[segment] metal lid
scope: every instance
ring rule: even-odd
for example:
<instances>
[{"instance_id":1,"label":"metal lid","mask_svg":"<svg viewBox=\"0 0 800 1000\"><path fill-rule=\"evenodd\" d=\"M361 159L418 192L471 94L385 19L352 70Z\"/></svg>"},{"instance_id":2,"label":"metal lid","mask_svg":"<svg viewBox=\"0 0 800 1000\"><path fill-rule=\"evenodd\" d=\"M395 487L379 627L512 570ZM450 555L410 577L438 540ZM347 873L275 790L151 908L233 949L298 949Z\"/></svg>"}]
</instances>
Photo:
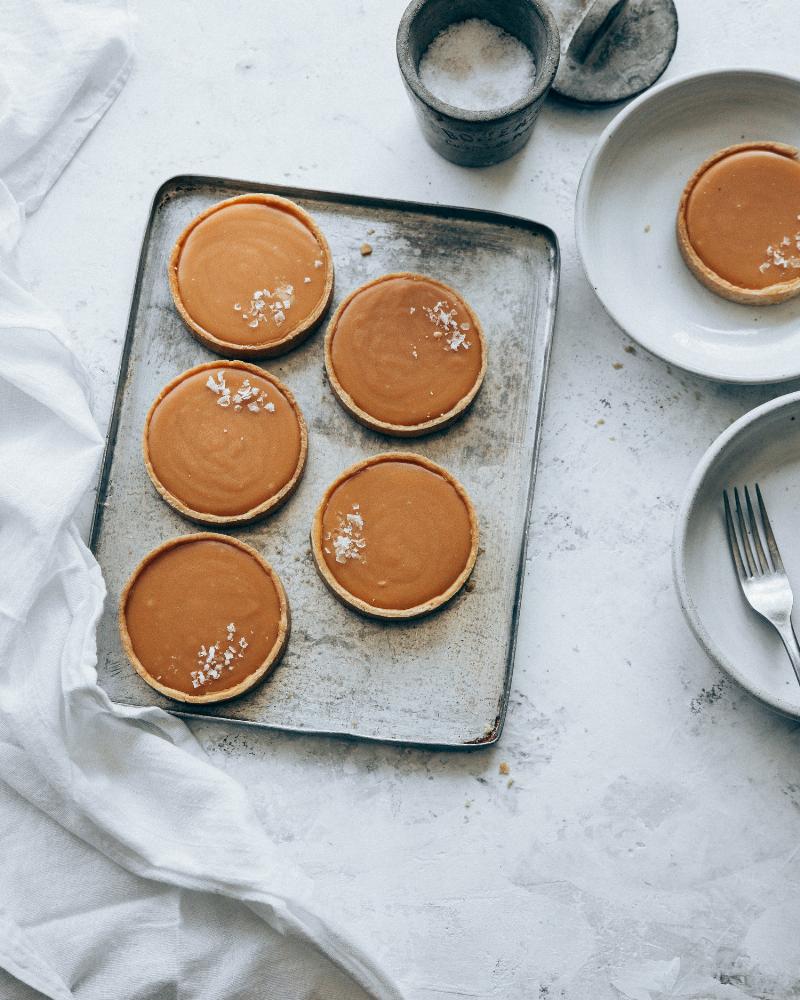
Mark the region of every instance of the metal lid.
<instances>
[{"instance_id":1,"label":"metal lid","mask_svg":"<svg viewBox=\"0 0 800 1000\"><path fill-rule=\"evenodd\" d=\"M553 9L562 32L561 60L552 90L564 98L584 104L608 104L631 98L655 83L670 62L677 43L678 21L674 0L553 0Z\"/></svg>"}]
</instances>

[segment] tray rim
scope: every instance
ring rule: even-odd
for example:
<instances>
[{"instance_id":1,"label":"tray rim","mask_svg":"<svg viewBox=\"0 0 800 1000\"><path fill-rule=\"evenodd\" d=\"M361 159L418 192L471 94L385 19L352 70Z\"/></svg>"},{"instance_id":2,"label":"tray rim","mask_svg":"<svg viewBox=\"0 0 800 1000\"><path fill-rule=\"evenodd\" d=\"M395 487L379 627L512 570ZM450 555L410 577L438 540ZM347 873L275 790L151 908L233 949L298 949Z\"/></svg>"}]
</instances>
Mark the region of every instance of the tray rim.
<instances>
[{"instance_id":1,"label":"tray rim","mask_svg":"<svg viewBox=\"0 0 800 1000\"><path fill-rule=\"evenodd\" d=\"M477 739L464 742L443 742L376 736L210 715L170 708L163 709L176 717L307 736L331 737L344 740L431 750L477 750L489 748L498 742L506 720L516 655L534 491L537 473L560 283L561 255L557 234L549 226L524 217L490 210L323 190L193 173L179 173L169 177L158 186L151 201L141 242L114 392L114 398L98 475L95 500L89 535L89 547L95 558L104 516L112 461L115 449L144 274L146 255L158 208L169 193L204 186L217 186L237 189L243 192L267 192L291 199L324 201L333 204L422 213L442 218L453 218L519 228L543 237L549 246L550 268L545 291L546 317L541 367L533 376L541 379L541 390L536 414L532 461L525 505L525 516L517 568L510 629L511 634L498 713L491 729Z\"/></svg>"}]
</instances>

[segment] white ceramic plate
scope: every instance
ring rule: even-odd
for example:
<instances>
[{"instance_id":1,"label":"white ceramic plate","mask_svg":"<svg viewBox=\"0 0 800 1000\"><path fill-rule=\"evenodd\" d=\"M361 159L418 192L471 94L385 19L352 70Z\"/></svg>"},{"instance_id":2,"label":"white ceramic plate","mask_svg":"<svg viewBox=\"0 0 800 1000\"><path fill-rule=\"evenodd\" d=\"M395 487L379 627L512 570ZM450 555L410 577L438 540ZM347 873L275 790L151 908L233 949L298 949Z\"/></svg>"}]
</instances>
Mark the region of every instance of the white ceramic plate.
<instances>
[{"instance_id":1,"label":"white ceramic plate","mask_svg":"<svg viewBox=\"0 0 800 1000\"><path fill-rule=\"evenodd\" d=\"M760 484L776 538L795 596L795 624L800 613L800 391L769 401L736 421L711 445L692 476L678 515L673 548L674 577L683 611L700 644L715 661L752 694L783 714L800 718L800 689L777 633L748 606L741 592L727 545L721 493L725 487Z\"/></svg>"},{"instance_id":2,"label":"white ceramic plate","mask_svg":"<svg viewBox=\"0 0 800 1000\"><path fill-rule=\"evenodd\" d=\"M800 79L757 70L726 70L689 76L659 86L634 101L607 126L583 170L576 203L576 236L587 277L612 318L642 346L677 366L716 380L749 383L781 381L800 375L800 298L778 305L756 308L728 302L704 288L689 272L680 255L675 236L676 213L681 192L696 167L717 149L746 140L769 139L800 146Z\"/></svg>"}]
</instances>

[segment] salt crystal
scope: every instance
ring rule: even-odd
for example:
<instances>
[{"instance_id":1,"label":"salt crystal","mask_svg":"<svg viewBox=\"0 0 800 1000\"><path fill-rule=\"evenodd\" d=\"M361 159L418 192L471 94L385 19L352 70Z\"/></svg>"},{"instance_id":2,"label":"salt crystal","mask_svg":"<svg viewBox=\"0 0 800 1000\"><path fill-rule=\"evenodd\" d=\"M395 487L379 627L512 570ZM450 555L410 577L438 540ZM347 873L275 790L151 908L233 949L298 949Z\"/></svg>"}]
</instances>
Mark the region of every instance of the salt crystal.
<instances>
[{"instance_id":1,"label":"salt crystal","mask_svg":"<svg viewBox=\"0 0 800 1000\"><path fill-rule=\"evenodd\" d=\"M436 36L423 55L419 65L419 76L425 87L438 99L457 108L475 111L495 111L513 104L526 97L534 84L536 68L531 52L521 41L485 19L472 18L451 25Z\"/></svg>"},{"instance_id":2,"label":"salt crystal","mask_svg":"<svg viewBox=\"0 0 800 1000\"><path fill-rule=\"evenodd\" d=\"M318 269L322 267L324 265L323 264L322 260L318 259L314 261L314 267ZM797 217L800 218L800 216Z\"/></svg>"},{"instance_id":3,"label":"salt crystal","mask_svg":"<svg viewBox=\"0 0 800 1000\"><path fill-rule=\"evenodd\" d=\"M266 402L264 409L270 412L275 412L275 404L272 402Z\"/></svg>"},{"instance_id":4,"label":"salt crystal","mask_svg":"<svg viewBox=\"0 0 800 1000\"><path fill-rule=\"evenodd\" d=\"M311 278L307 276L303 278L303 280L305 284L311 283Z\"/></svg>"}]
</instances>

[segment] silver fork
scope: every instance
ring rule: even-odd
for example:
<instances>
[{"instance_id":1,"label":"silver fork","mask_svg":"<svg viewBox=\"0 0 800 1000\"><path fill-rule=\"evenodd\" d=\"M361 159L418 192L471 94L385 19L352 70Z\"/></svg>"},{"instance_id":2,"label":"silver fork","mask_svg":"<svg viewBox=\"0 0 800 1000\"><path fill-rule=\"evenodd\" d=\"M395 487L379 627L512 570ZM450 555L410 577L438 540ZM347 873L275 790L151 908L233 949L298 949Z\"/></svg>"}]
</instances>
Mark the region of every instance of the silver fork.
<instances>
[{"instance_id":1,"label":"silver fork","mask_svg":"<svg viewBox=\"0 0 800 1000\"><path fill-rule=\"evenodd\" d=\"M735 527L727 490L723 492L725 515L730 550L744 595L751 607L774 626L781 638L800 684L800 648L792 623L793 593L778 549L760 488L756 483L755 489L761 524L760 529L747 485L744 492L748 523L746 524L738 489L733 489L738 535ZM762 532L770 555L768 560L762 544Z\"/></svg>"}]
</instances>

